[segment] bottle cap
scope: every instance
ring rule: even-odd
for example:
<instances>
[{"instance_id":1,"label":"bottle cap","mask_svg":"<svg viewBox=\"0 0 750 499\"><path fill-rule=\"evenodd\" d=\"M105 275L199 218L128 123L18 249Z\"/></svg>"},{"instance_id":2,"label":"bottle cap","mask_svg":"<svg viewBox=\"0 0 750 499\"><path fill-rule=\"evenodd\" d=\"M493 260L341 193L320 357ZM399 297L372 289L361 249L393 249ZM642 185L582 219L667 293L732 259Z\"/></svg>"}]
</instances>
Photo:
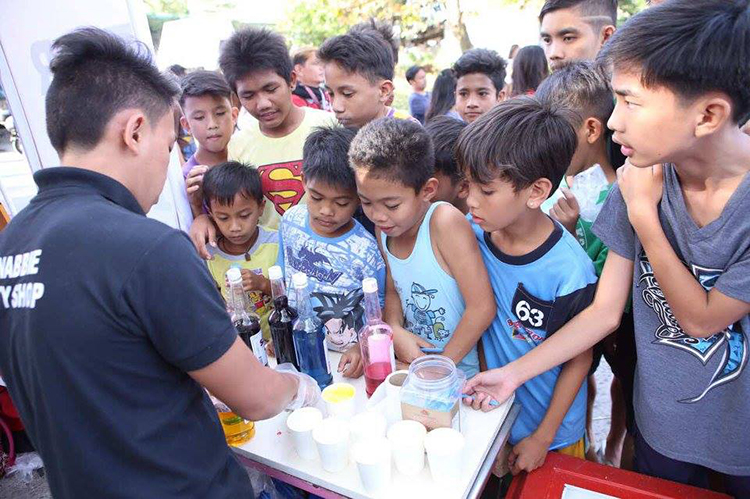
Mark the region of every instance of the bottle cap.
<instances>
[{"instance_id":1,"label":"bottle cap","mask_svg":"<svg viewBox=\"0 0 750 499\"><path fill-rule=\"evenodd\" d=\"M226 276L227 280L231 283L237 283L242 281L242 278L240 269L236 267L232 267L226 272Z\"/></svg>"},{"instance_id":2,"label":"bottle cap","mask_svg":"<svg viewBox=\"0 0 750 499\"><path fill-rule=\"evenodd\" d=\"M308 285L308 279L306 274L302 273L295 273L293 276L293 284L295 288L306 288Z\"/></svg>"},{"instance_id":3,"label":"bottle cap","mask_svg":"<svg viewBox=\"0 0 750 499\"><path fill-rule=\"evenodd\" d=\"M283 278L283 274L282 270L280 266L271 266L268 271L268 275L270 280L279 280Z\"/></svg>"},{"instance_id":4,"label":"bottle cap","mask_svg":"<svg viewBox=\"0 0 750 499\"><path fill-rule=\"evenodd\" d=\"M364 293L376 293L378 290L378 286L376 278L369 277L371 278L366 278L362 280L362 288Z\"/></svg>"}]
</instances>

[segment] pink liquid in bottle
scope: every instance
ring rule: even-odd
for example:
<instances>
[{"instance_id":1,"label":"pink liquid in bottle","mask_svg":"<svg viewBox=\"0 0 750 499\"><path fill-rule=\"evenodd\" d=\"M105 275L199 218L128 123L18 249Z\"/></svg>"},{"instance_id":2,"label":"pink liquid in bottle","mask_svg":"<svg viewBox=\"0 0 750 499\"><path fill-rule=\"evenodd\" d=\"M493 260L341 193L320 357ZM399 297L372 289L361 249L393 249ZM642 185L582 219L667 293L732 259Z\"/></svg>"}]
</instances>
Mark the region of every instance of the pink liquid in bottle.
<instances>
[{"instance_id":1,"label":"pink liquid in bottle","mask_svg":"<svg viewBox=\"0 0 750 499\"><path fill-rule=\"evenodd\" d=\"M392 366L390 362L378 362L366 366L365 371L366 392L368 397L371 397L374 392L377 388L392 371Z\"/></svg>"}]
</instances>

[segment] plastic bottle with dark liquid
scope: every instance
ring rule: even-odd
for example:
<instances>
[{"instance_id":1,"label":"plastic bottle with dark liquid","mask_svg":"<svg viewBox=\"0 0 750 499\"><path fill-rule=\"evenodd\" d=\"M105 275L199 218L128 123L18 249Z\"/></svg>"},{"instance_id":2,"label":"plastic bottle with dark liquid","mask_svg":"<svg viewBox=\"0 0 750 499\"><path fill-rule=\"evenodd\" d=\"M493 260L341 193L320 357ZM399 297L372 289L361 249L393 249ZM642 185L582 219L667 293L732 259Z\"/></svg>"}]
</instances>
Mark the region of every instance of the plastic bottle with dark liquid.
<instances>
[{"instance_id":1,"label":"plastic bottle with dark liquid","mask_svg":"<svg viewBox=\"0 0 750 499\"><path fill-rule=\"evenodd\" d=\"M367 278L362 281L362 287L364 295L363 300L365 312L365 323L358 335L363 361L367 396L370 397L387 376L395 370L395 361L392 330L382 319L376 278Z\"/></svg>"},{"instance_id":2,"label":"plastic bottle with dark liquid","mask_svg":"<svg viewBox=\"0 0 750 499\"><path fill-rule=\"evenodd\" d=\"M273 345L274 352L278 364L289 363L293 364L299 372L300 367L295 350L293 336L293 325L298 316L297 311L288 304L288 298L286 294L282 270L280 266L272 266L269 270L274 308L269 318L269 327Z\"/></svg>"},{"instance_id":3,"label":"plastic bottle with dark liquid","mask_svg":"<svg viewBox=\"0 0 750 499\"><path fill-rule=\"evenodd\" d=\"M248 312L248 298L242 287L242 280L241 273L239 268L233 267L228 270L226 274L229 285L229 309L231 314L231 318L240 338L252 351L261 364L267 366L268 360L262 335L260 324L260 318L253 312Z\"/></svg>"},{"instance_id":4,"label":"plastic bottle with dark liquid","mask_svg":"<svg viewBox=\"0 0 750 499\"><path fill-rule=\"evenodd\" d=\"M325 337L324 326L312 309L308 287L308 280L306 274L298 273L293 275L293 282L297 309L299 316L293 327L293 333L295 349L300 367L300 371L314 378L322 390L333 382Z\"/></svg>"}]
</instances>

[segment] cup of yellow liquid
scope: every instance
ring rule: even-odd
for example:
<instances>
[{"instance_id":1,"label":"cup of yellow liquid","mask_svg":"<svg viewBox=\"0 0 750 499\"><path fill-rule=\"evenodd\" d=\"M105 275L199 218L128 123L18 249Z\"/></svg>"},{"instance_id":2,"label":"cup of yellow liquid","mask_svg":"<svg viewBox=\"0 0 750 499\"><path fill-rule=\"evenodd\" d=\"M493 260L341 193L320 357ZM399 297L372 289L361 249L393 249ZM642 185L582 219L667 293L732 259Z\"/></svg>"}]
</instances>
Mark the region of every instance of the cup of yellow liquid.
<instances>
[{"instance_id":1,"label":"cup of yellow liquid","mask_svg":"<svg viewBox=\"0 0 750 499\"><path fill-rule=\"evenodd\" d=\"M211 395L212 402L217 411L225 437L227 444L234 446L242 445L252 439L255 434L254 422L246 420L240 416L231 411L228 406Z\"/></svg>"},{"instance_id":2,"label":"cup of yellow liquid","mask_svg":"<svg viewBox=\"0 0 750 499\"><path fill-rule=\"evenodd\" d=\"M347 383L333 383L324 389L322 393L322 398L325 402L327 411L329 417L336 417L347 420L351 418L355 412L355 387Z\"/></svg>"}]
</instances>

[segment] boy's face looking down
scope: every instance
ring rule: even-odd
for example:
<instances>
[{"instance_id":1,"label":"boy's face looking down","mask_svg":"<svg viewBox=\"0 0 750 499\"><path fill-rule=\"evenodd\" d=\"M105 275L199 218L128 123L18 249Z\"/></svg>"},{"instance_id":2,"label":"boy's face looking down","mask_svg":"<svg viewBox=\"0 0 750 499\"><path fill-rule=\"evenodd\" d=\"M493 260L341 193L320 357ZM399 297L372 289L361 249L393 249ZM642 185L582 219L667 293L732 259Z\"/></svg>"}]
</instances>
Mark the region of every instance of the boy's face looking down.
<instances>
[{"instance_id":1,"label":"boy's face looking down","mask_svg":"<svg viewBox=\"0 0 750 499\"><path fill-rule=\"evenodd\" d=\"M236 81L236 92L243 107L255 118L259 121L261 131L273 130L281 126L288 117L293 105L291 98L291 93L296 84L296 76L293 72L289 82L272 70L260 70L248 74Z\"/></svg>"},{"instance_id":2,"label":"boy's face looking down","mask_svg":"<svg viewBox=\"0 0 750 499\"><path fill-rule=\"evenodd\" d=\"M426 72L422 69L420 69L415 76L414 79L409 82L412 87L414 91L419 93L424 92L427 86L426 76Z\"/></svg>"},{"instance_id":3,"label":"boy's face looking down","mask_svg":"<svg viewBox=\"0 0 750 499\"><path fill-rule=\"evenodd\" d=\"M583 17L578 6L571 8L555 10L546 14L541 21L540 36L548 63L553 71L569 61L586 60L593 61L603 45L615 31L615 27L608 22L599 29L594 27L599 25L594 18Z\"/></svg>"},{"instance_id":4,"label":"boy's face looking down","mask_svg":"<svg viewBox=\"0 0 750 499\"><path fill-rule=\"evenodd\" d=\"M489 232L503 230L517 222L522 216L531 210L538 209L547 198L552 190L552 183L546 178L539 179L531 185L516 192L512 183L501 178L497 178L485 184L469 180L467 204L473 219L484 231Z\"/></svg>"},{"instance_id":5,"label":"boy's face looking down","mask_svg":"<svg viewBox=\"0 0 750 499\"><path fill-rule=\"evenodd\" d=\"M334 61L325 64L325 80L332 99L332 107L339 122L346 127L360 128L377 118L385 116L387 102L393 90L393 83L388 80L379 80L379 82L373 82L361 74L348 71Z\"/></svg>"},{"instance_id":6,"label":"boy's face looking down","mask_svg":"<svg viewBox=\"0 0 750 499\"><path fill-rule=\"evenodd\" d=\"M371 175L369 169L357 167L355 171L358 192L364 213L383 233L390 237L399 237L407 233L416 233L419 224L436 193L437 183L436 178L430 178L427 182L418 192L413 188L397 182Z\"/></svg>"},{"instance_id":7,"label":"boy's face looking down","mask_svg":"<svg viewBox=\"0 0 750 499\"><path fill-rule=\"evenodd\" d=\"M242 193L236 193L232 205L223 205L215 199L209 199L209 207L211 216L225 240L224 245L226 250L235 253L243 253L247 251L250 240L255 236L259 219L263 212L265 200L259 203L254 199L246 196Z\"/></svg>"},{"instance_id":8,"label":"boy's face looking down","mask_svg":"<svg viewBox=\"0 0 750 499\"><path fill-rule=\"evenodd\" d=\"M220 153L225 151L234 129L238 113L238 109L231 106L230 99L221 96L208 94L200 96L189 97L185 99L181 121L183 127L187 128L202 148L214 153Z\"/></svg>"},{"instance_id":9,"label":"boy's face looking down","mask_svg":"<svg viewBox=\"0 0 750 499\"><path fill-rule=\"evenodd\" d=\"M314 53L307 58L304 64L297 64L294 69L299 82L304 85L314 87L320 86L325 80L324 69L322 64Z\"/></svg>"},{"instance_id":10,"label":"boy's face looking down","mask_svg":"<svg viewBox=\"0 0 750 499\"><path fill-rule=\"evenodd\" d=\"M358 204L357 191L350 191L317 179L303 177L307 199L310 225L314 232L321 236L331 238L339 237L352 228L353 224L353 216Z\"/></svg>"},{"instance_id":11,"label":"boy's face looking down","mask_svg":"<svg viewBox=\"0 0 750 499\"><path fill-rule=\"evenodd\" d=\"M667 162L679 162L682 156L688 152L700 137L713 130L710 113L704 111L713 94L708 94L689 103L682 100L672 91L664 87L647 88L643 86L640 74L615 70L612 79L612 86L616 96L615 109L607 125L614 132L613 140L622 146L622 152L635 167L646 167ZM721 99L726 103L728 98Z\"/></svg>"},{"instance_id":12,"label":"boy's face looking down","mask_svg":"<svg viewBox=\"0 0 750 499\"><path fill-rule=\"evenodd\" d=\"M463 120L467 123L471 123L502 101L505 96L505 92L502 88L498 91L490 78L485 73L469 73L458 78L456 88L456 99L455 108Z\"/></svg>"}]
</instances>

